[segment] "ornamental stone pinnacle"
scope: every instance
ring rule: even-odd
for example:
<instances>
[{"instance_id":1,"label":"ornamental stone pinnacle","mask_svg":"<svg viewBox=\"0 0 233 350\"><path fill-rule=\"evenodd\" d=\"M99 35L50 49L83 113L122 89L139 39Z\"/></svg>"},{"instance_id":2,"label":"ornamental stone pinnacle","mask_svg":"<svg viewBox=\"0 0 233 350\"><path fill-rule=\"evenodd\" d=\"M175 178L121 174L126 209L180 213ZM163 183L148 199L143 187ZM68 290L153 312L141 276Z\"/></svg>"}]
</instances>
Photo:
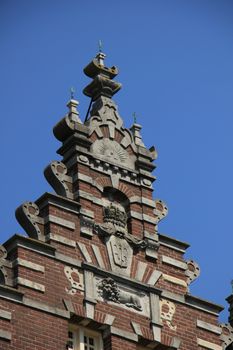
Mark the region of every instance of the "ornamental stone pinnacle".
<instances>
[{"instance_id":1,"label":"ornamental stone pinnacle","mask_svg":"<svg viewBox=\"0 0 233 350\"><path fill-rule=\"evenodd\" d=\"M110 98L117 92L121 89L121 84L112 80L118 73L117 67L113 66L109 68L104 65L104 60L106 56L103 52L98 52L95 58L84 68L84 72L88 77L93 78L92 82L84 88L83 93L88 96L94 101L101 96L105 96Z\"/></svg>"}]
</instances>

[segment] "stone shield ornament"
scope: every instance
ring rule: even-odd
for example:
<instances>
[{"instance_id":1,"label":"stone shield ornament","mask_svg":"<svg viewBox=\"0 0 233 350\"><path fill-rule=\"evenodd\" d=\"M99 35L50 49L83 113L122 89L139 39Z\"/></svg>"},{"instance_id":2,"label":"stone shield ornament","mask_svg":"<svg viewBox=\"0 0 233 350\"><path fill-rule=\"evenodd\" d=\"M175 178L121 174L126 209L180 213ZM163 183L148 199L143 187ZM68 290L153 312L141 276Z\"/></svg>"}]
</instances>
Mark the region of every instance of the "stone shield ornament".
<instances>
[{"instance_id":1,"label":"stone shield ornament","mask_svg":"<svg viewBox=\"0 0 233 350\"><path fill-rule=\"evenodd\" d=\"M123 238L122 238L112 235L108 240L106 244L110 262L112 270L115 272L122 274L130 275L131 266L133 253L133 250L129 243Z\"/></svg>"}]
</instances>

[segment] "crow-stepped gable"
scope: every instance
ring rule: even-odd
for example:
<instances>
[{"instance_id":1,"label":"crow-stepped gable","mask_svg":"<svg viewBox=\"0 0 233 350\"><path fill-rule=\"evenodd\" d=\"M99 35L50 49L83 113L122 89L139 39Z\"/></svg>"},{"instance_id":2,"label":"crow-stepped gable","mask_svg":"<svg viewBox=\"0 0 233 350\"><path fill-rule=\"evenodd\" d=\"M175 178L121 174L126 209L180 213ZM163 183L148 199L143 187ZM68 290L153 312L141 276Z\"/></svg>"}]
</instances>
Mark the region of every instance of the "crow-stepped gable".
<instances>
[{"instance_id":1,"label":"crow-stepped gable","mask_svg":"<svg viewBox=\"0 0 233 350\"><path fill-rule=\"evenodd\" d=\"M199 276L200 268L194 260L185 260L184 253L190 245L159 232L159 222L167 216L168 207L162 200L153 198L153 183L155 179L152 173L157 153L154 147L146 148L140 132L141 126L135 122L130 129L125 127L112 96L121 89L121 84L114 80L119 70L114 66L110 68L105 65L105 53L99 52L93 60L84 68L84 72L91 80L82 92L91 98L86 118L79 118L78 101L73 98L67 103L68 113L54 126L54 135L62 143L57 152L62 159L53 161L45 168L44 175L55 192L44 194L33 202L28 200L16 209L16 218L28 236L16 234L0 246L0 349L9 350L21 349L40 350L115 350L120 348L131 350L164 350L231 349L233 340L232 311L229 324L218 324L218 316L223 307L190 294L190 284ZM228 299L232 310L233 300L231 295Z\"/></svg>"}]
</instances>

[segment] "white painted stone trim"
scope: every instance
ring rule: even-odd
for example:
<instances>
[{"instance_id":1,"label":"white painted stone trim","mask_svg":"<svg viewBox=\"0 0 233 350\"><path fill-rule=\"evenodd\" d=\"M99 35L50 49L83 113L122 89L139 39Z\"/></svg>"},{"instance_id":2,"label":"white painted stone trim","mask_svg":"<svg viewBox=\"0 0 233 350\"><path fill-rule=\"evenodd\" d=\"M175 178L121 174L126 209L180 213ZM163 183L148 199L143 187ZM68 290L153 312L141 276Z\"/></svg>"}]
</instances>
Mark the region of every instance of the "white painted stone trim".
<instances>
[{"instance_id":1,"label":"white painted stone trim","mask_svg":"<svg viewBox=\"0 0 233 350\"><path fill-rule=\"evenodd\" d=\"M161 276L162 274L160 271L154 270L148 280L147 283L151 285L155 285L155 284Z\"/></svg>"},{"instance_id":2,"label":"white painted stone trim","mask_svg":"<svg viewBox=\"0 0 233 350\"><path fill-rule=\"evenodd\" d=\"M92 249L93 251L98 264L101 268L105 269L106 267L103 260L99 247L93 244L92 245Z\"/></svg>"},{"instance_id":3,"label":"white painted stone trim","mask_svg":"<svg viewBox=\"0 0 233 350\"><path fill-rule=\"evenodd\" d=\"M6 311L1 309L0 312L0 318L6 320L10 321L11 319L11 314L12 316L11 312Z\"/></svg>"},{"instance_id":4,"label":"white painted stone trim","mask_svg":"<svg viewBox=\"0 0 233 350\"><path fill-rule=\"evenodd\" d=\"M222 346L218 345L208 341L204 340L200 338L197 338L197 344L207 349L214 350L222 350Z\"/></svg>"},{"instance_id":5,"label":"white painted stone trim","mask_svg":"<svg viewBox=\"0 0 233 350\"><path fill-rule=\"evenodd\" d=\"M23 304L32 308L48 313L59 316L69 319L70 317L70 312L59 308L50 306L42 302L39 302L26 297L24 297L23 302Z\"/></svg>"},{"instance_id":6,"label":"white painted stone trim","mask_svg":"<svg viewBox=\"0 0 233 350\"><path fill-rule=\"evenodd\" d=\"M201 320L197 320L197 327L203 329L204 329L210 332L220 335L222 332L221 328L217 326L211 324L203 321Z\"/></svg>"},{"instance_id":7,"label":"white painted stone trim","mask_svg":"<svg viewBox=\"0 0 233 350\"><path fill-rule=\"evenodd\" d=\"M13 266L16 266L17 265L25 267L32 270L37 271L44 273L45 269L44 266L32 262L24 259L18 258L13 262Z\"/></svg>"},{"instance_id":8,"label":"white painted stone trim","mask_svg":"<svg viewBox=\"0 0 233 350\"><path fill-rule=\"evenodd\" d=\"M137 335L142 336L142 332L141 327L138 323L131 321L131 324L134 331Z\"/></svg>"},{"instance_id":9,"label":"white painted stone trim","mask_svg":"<svg viewBox=\"0 0 233 350\"><path fill-rule=\"evenodd\" d=\"M187 268L187 264L184 262L182 262L176 259L163 255L162 256L162 262L168 264L172 266L174 266L183 270L186 270Z\"/></svg>"},{"instance_id":10,"label":"white painted stone trim","mask_svg":"<svg viewBox=\"0 0 233 350\"><path fill-rule=\"evenodd\" d=\"M184 280L171 276L172 275L162 274L162 276L164 280L172 283L175 284L185 287L187 287L187 283Z\"/></svg>"},{"instance_id":11,"label":"white painted stone trim","mask_svg":"<svg viewBox=\"0 0 233 350\"><path fill-rule=\"evenodd\" d=\"M88 252L86 247L85 244L81 243L82 242L77 242L77 244L83 256L87 262L92 263L92 260L90 255L89 252Z\"/></svg>"},{"instance_id":12,"label":"white painted stone trim","mask_svg":"<svg viewBox=\"0 0 233 350\"><path fill-rule=\"evenodd\" d=\"M157 221L155 217L150 216L146 214L143 214L143 220L144 220L150 223L155 224L157 223Z\"/></svg>"},{"instance_id":13,"label":"white painted stone trim","mask_svg":"<svg viewBox=\"0 0 233 350\"><path fill-rule=\"evenodd\" d=\"M102 200L102 199L96 197L89 193L82 190L79 190L74 193L75 198L76 198L80 197L91 201L92 202L102 206L103 205Z\"/></svg>"},{"instance_id":14,"label":"white painted stone trim","mask_svg":"<svg viewBox=\"0 0 233 350\"><path fill-rule=\"evenodd\" d=\"M80 210L80 214L82 214L82 215L93 219L94 217L94 212L90 210L81 208Z\"/></svg>"},{"instance_id":15,"label":"white painted stone trim","mask_svg":"<svg viewBox=\"0 0 233 350\"><path fill-rule=\"evenodd\" d=\"M135 211L130 211L130 216L133 218L135 218L139 220L142 220L142 214Z\"/></svg>"},{"instance_id":16,"label":"white painted stone trim","mask_svg":"<svg viewBox=\"0 0 233 350\"><path fill-rule=\"evenodd\" d=\"M10 341L12 337L10 332L3 330L0 329L0 339L5 339Z\"/></svg>"},{"instance_id":17,"label":"white painted stone trim","mask_svg":"<svg viewBox=\"0 0 233 350\"><path fill-rule=\"evenodd\" d=\"M45 224L49 222L51 222L70 229L74 230L75 228L75 223L65 219L58 217L57 217L53 215L48 215L45 219L45 221L44 219Z\"/></svg>"},{"instance_id":18,"label":"white painted stone trim","mask_svg":"<svg viewBox=\"0 0 233 350\"><path fill-rule=\"evenodd\" d=\"M144 197L134 196L129 198L131 204L132 203L144 204L150 207L155 208L155 203L154 201Z\"/></svg>"},{"instance_id":19,"label":"white painted stone trim","mask_svg":"<svg viewBox=\"0 0 233 350\"><path fill-rule=\"evenodd\" d=\"M87 183L92 184L93 181L91 177L87 175L80 173L78 173L74 175L73 181L75 182L77 180L81 180Z\"/></svg>"},{"instance_id":20,"label":"white painted stone trim","mask_svg":"<svg viewBox=\"0 0 233 350\"><path fill-rule=\"evenodd\" d=\"M72 247L76 247L76 241L72 240L60 235L52 233L48 233L50 234L46 235L46 241L51 240L55 241L68 246Z\"/></svg>"},{"instance_id":21,"label":"white painted stone trim","mask_svg":"<svg viewBox=\"0 0 233 350\"><path fill-rule=\"evenodd\" d=\"M17 277L14 282L15 286L17 284L33 289L34 289L43 293L45 292L45 286L39 283L20 277Z\"/></svg>"},{"instance_id":22,"label":"white painted stone trim","mask_svg":"<svg viewBox=\"0 0 233 350\"><path fill-rule=\"evenodd\" d=\"M110 333L114 335L116 335L123 338L137 342L138 342L138 335L134 334L136 333L130 333L132 332L125 331L116 327L111 326L110 329Z\"/></svg>"},{"instance_id":23,"label":"white painted stone trim","mask_svg":"<svg viewBox=\"0 0 233 350\"><path fill-rule=\"evenodd\" d=\"M114 322L115 318L116 317L110 314L106 314L104 321L104 324L110 325L111 326Z\"/></svg>"},{"instance_id":24,"label":"white painted stone trim","mask_svg":"<svg viewBox=\"0 0 233 350\"><path fill-rule=\"evenodd\" d=\"M155 341L160 343L161 341L161 327L156 326L158 325L152 324L152 327L153 337Z\"/></svg>"},{"instance_id":25,"label":"white painted stone trim","mask_svg":"<svg viewBox=\"0 0 233 350\"><path fill-rule=\"evenodd\" d=\"M156 218L145 214L141 214L141 213L135 211L131 211L130 214L131 217L134 218L135 218L142 221L143 220L149 223L156 224Z\"/></svg>"},{"instance_id":26,"label":"white painted stone trim","mask_svg":"<svg viewBox=\"0 0 233 350\"><path fill-rule=\"evenodd\" d=\"M139 261L137 264L137 268L135 278L136 280L141 281L143 280L144 274L147 267L147 263Z\"/></svg>"}]
</instances>

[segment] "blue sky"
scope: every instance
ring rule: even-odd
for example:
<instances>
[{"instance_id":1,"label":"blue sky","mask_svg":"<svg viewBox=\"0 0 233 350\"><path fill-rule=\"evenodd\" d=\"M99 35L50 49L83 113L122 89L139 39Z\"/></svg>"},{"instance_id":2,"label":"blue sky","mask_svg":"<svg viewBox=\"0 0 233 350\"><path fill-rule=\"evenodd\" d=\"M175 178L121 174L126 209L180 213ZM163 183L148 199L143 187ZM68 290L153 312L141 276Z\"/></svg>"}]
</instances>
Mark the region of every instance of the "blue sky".
<instances>
[{"instance_id":1,"label":"blue sky","mask_svg":"<svg viewBox=\"0 0 233 350\"><path fill-rule=\"evenodd\" d=\"M226 306L225 298L231 293L230 281L233 277L232 262L233 231L232 227L233 169L233 141L232 137L233 119L233 2L225 0L140 0L97 1L66 0L35 1L0 0L0 62L1 164L0 180L1 186L1 208L0 235L2 243L14 233L24 233L14 218L15 208L28 199L33 201L46 191L52 191L43 176L43 168L53 160L60 159L56 154L59 144L52 134L52 128L65 113L70 87L75 86L81 118L84 119L90 100L81 93L88 81L81 70L96 54L100 38L103 42L107 65L118 65L120 73L117 79L124 85L115 98L126 127L130 127L133 121L132 113L136 112L139 123L143 125L142 134L146 146L155 145L158 152L154 197L163 199L168 204L169 214L160 225L160 232L191 243L186 257L196 260L201 268L201 276L193 284L191 290L193 294ZM223 311L221 320L227 322L228 311Z\"/></svg>"}]
</instances>

